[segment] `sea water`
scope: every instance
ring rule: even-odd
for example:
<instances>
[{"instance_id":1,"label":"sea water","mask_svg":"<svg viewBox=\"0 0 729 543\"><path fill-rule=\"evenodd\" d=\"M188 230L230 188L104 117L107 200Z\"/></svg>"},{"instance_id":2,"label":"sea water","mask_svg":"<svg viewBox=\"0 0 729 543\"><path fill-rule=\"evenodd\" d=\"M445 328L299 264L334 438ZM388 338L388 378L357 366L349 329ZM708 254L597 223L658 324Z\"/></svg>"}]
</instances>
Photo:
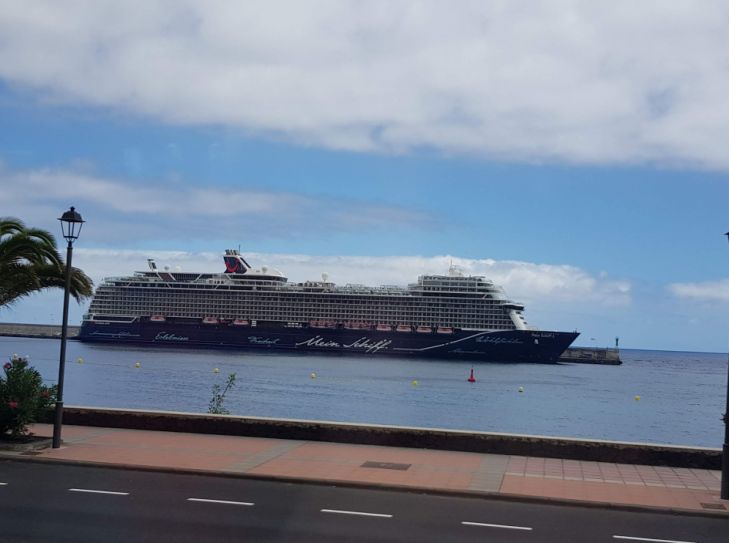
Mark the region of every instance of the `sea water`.
<instances>
[{"instance_id":1,"label":"sea water","mask_svg":"<svg viewBox=\"0 0 729 543\"><path fill-rule=\"evenodd\" d=\"M225 395L224 407L238 415L469 430L714 447L721 447L727 378L727 354L621 350L622 366L575 364L556 365L477 363L414 359L187 349L141 348L67 342L64 400L65 405L163 410L206 413L215 383L224 386L229 374L236 374L235 386ZM49 385L57 381L60 344L59 340L0 337L0 360L14 354L27 355ZM473 366L476 383L466 381Z\"/></svg>"}]
</instances>

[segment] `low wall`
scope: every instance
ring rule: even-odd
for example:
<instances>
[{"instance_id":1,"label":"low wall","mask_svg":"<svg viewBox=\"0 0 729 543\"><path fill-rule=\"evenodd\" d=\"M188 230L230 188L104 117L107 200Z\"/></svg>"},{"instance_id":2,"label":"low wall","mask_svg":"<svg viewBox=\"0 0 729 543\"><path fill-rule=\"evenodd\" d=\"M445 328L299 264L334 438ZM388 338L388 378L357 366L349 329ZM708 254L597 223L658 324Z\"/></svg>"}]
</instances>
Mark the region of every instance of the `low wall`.
<instances>
[{"instance_id":1,"label":"low wall","mask_svg":"<svg viewBox=\"0 0 729 543\"><path fill-rule=\"evenodd\" d=\"M721 469L721 449L700 448L621 442L493 433L326 422L151 411L89 408L65 406L63 423L75 425L227 435L404 447L583 460L711 469Z\"/></svg>"}]
</instances>

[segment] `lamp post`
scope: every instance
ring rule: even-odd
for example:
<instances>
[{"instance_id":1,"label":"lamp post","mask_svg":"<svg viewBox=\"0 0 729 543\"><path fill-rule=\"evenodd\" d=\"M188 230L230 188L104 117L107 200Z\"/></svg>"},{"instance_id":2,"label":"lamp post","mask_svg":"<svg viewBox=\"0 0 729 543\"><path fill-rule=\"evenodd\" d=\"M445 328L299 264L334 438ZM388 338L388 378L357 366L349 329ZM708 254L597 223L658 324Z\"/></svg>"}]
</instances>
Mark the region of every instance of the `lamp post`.
<instances>
[{"instance_id":1,"label":"lamp post","mask_svg":"<svg viewBox=\"0 0 729 543\"><path fill-rule=\"evenodd\" d=\"M55 411L52 446L54 448L59 448L61 443L61 432L63 413L63 393L65 366L68 314L72 259L73 242L78 238L84 221L81 216L73 206L58 219L61 223L63 237L68 241L66 261L63 315L59 368L58 387Z\"/></svg>"},{"instance_id":2,"label":"lamp post","mask_svg":"<svg viewBox=\"0 0 729 543\"><path fill-rule=\"evenodd\" d=\"M729 500L729 369L728 367L727 380L726 406L723 418L725 426L724 441L722 451L722 472L720 497L724 500ZM729 231L725 235L729 241Z\"/></svg>"}]
</instances>

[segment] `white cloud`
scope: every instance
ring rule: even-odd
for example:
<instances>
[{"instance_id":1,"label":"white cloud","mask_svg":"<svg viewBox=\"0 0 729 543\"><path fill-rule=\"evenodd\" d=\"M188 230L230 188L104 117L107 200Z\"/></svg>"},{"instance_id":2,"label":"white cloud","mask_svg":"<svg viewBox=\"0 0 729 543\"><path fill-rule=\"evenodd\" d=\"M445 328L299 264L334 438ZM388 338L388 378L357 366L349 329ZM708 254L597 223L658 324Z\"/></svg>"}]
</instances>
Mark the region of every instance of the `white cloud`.
<instances>
[{"instance_id":1,"label":"white cloud","mask_svg":"<svg viewBox=\"0 0 729 543\"><path fill-rule=\"evenodd\" d=\"M247 239L276 236L289 238L307 234L346 233L366 227L374 231L400 228L433 226L438 222L426 213L404 207L373 202L329 197L317 198L297 193L245 188L196 187L162 181L143 184L101 177L74 169L41 169L22 171L9 170L0 164L0 200L3 206L0 214L21 217L26 223L41 227L46 225L49 217L55 217L72 202L88 222L91 218L96 226L88 239L112 244L123 239L209 239L234 238L242 231Z\"/></svg>"},{"instance_id":2,"label":"white cloud","mask_svg":"<svg viewBox=\"0 0 729 543\"><path fill-rule=\"evenodd\" d=\"M450 152L527 161L557 160L578 163L617 163L636 162L683 163L721 169L729 168L724 142L729 140L729 70L725 50L729 5L721 1L647 1L618 0L608 3L555 0L547 2L509 1L463 1L453 4L436 1L327 1L254 3L132 0L122 3L81 1L4 3L0 11L0 77L10 83L37 90L41 99L110 107L172 123L232 126L272 137L329 148L399 152L424 146Z\"/></svg>"},{"instance_id":3,"label":"white cloud","mask_svg":"<svg viewBox=\"0 0 729 543\"><path fill-rule=\"evenodd\" d=\"M668 286L670 292L677 297L695 301L722 302L729 302L729 279L720 279L722 280L691 283L675 283Z\"/></svg>"}]
</instances>

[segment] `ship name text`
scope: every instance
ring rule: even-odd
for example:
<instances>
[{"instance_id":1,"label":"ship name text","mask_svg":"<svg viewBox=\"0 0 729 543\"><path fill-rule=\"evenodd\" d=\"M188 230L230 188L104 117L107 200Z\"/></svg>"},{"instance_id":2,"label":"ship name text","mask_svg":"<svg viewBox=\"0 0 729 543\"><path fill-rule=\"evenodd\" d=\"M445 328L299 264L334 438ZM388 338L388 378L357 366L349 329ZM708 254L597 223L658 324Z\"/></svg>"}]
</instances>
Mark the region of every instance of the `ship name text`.
<instances>
[{"instance_id":1,"label":"ship name text","mask_svg":"<svg viewBox=\"0 0 729 543\"><path fill-rule=\"evenodd\" d=\"M155 336L154 341L167 341L184 342L189 341L189 337L185 336L179 336L173 333L161 332Z\"/></svg>"},{"instance_id":2,"label":"ship name text","mask_svg":"<svg viewBox=\"0 0 729 543\"><path fill-rule=\"evenodd\" d=\"M336 341L324 339L322 336L318 335L306 340L295 344L296 347L303 346L325 348L337 348L358 350L362 350L368 353L375 353L382 349L386 348L393 342L390 340L385 340L373 341L367 337L363 337L349 344L342 344Z\"/></svg>"},{"instance_id":3,"label":"ship name text","mask_svg":"<svg viewBox=\"0 0 729 543\"><path fill-rule=\"evenodd\" d=\"M257 345L275 345L279 342L280 338L273 338L253 336L249 336L248 339L249 343Z\"/></svg>"},{"instance_id":4,"label":"ship name text","mask_svg":"<svg viewBox=\"0 0 729 543\"><path fill-rule=\"evenodd\" d=\"M89 335L96 336L102 336L114 338L119 339L129 337L139 337L139 334L134 334L126 331L116 332L106 332L94 331Z\"/></svg>"}]
</instances>

